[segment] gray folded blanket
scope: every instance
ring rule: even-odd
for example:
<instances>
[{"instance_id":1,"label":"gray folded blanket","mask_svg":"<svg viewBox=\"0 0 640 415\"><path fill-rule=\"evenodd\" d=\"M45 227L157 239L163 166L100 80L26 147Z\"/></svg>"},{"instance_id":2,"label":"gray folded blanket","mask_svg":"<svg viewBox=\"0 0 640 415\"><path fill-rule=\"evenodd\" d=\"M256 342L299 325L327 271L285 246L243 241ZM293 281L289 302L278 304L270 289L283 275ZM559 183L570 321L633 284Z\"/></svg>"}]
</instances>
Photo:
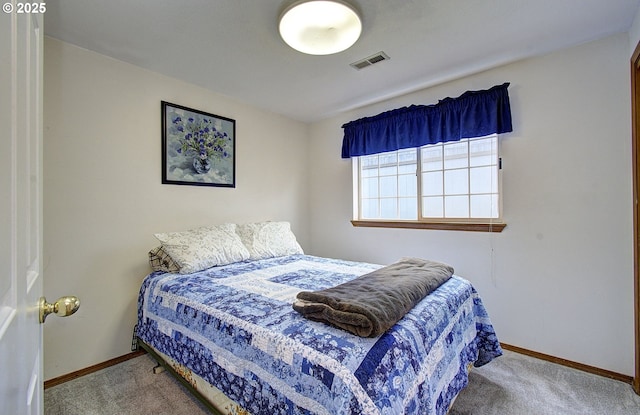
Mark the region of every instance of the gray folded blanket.
<instances>
[{"instance_id":1,"label":"gray folded blanket","mask_svg":"<svg viewBox=\"0 0 640 415\"><path fill-rule=\"evenodd\" d=\"M335 326L362 337L376 337L388 330L421 300L450 278L454 270L447 264L415 258L405 258L397 262L334 287L311 292L305 291L298 293L297 298L292 307L306 318Z\"/></svg>"}]
</instances>

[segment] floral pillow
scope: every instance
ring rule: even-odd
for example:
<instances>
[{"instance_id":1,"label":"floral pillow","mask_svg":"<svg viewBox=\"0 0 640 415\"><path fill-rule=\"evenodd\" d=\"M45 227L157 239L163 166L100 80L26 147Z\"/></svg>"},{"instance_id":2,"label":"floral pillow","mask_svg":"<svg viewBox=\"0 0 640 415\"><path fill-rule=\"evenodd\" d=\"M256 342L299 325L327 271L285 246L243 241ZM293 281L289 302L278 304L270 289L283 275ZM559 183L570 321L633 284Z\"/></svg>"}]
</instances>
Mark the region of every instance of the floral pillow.
<instances>
[{"instance_id":1,"label":"floral pillow","mask_svg":"<svg viewBox=\"0 0 640 415\"><path fill-rule=\"evenodd\" d=\"M192 273L215 266L224 265L249 259L250 255L247 249L243 244L235 230L236 224L225 224L216 226L204 227L181 232L163 233L154 234L156 238L162 243L162 248L173 260L177 265L181 274Z\"/></svg>"},{"instance_id":2,"label":"floral pillow","mask_svg":"<svg viewBox=\"0 0 640 415\"><path fill-rule=\"evenodd\" d=\"M249 253L252 260L283 256L304 253L295 236L291 230L289 222L260 222L258 223L249 223L236 226L236 231Z\"/></svg>"}]
</instances>

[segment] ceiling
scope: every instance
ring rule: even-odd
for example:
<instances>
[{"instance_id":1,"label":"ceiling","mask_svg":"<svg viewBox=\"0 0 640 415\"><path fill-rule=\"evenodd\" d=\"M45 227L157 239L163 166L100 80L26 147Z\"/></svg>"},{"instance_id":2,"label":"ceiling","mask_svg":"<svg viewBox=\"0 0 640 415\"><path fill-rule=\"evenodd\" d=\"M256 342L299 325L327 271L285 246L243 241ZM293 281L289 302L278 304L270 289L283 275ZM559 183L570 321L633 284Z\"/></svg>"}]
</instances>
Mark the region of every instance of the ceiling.
<instances>
[{"instance_id":1,"label":"ceiling","mask_svg":"<svg viewBox=\"0 0 640 415\"><path fill-rule=\"evenodd\" d=\"M292 0L48 0L45 21L45 35L148 69L192 83L243 102L304 122L313 122L352 109L522 59L630 30L640 0L351 0L361 12L364 31L357 43L348 50L333 55L319 56L304 55L291 49L279 37L277 26L279 12ZM360 70L353 69L349 64L384 50L391 59Z\"/></svg>"}]
</instances>

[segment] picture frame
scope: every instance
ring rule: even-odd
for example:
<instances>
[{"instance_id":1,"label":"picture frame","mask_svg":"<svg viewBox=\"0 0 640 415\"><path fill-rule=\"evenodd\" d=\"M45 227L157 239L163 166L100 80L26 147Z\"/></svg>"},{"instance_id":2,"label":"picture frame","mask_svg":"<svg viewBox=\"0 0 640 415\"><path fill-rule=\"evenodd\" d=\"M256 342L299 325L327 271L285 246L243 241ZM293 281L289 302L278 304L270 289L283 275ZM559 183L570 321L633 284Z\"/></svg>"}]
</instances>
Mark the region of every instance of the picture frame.
<instances>
[{"instance_id":1,"label":"picture frame","mask_svg":"<svg viewBox=\"0 0 640 415\"><path fill-rule=\"evenodd\" d=\"M234 188L236 182L235 159L236 136L235 129L235 120L188 107L167 102L161 100L162 136L162 184L169 184L203 186L229 187Z\"/></svg>"}]
</instances>

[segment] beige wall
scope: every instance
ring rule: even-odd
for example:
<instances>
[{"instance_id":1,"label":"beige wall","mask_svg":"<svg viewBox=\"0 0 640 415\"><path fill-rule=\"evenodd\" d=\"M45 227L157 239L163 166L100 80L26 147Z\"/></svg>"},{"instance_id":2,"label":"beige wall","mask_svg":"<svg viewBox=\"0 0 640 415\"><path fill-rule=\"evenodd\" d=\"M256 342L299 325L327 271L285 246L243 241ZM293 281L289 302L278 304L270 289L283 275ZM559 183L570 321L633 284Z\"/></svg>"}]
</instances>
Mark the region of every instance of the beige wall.
<instances>
[{"instance_id":1,"label":"beige wall","mask_svg":"<svg viewBox=\"0 0 640 415\"><path fill-rule=\"evenodd\" d=\"M49 300L68 294L79 295L83 304L76 315L65 319L51 317L44 326L45 380L128 353L136 317L137 292L142 279L149 271L146 252L158 244L152 234L164 231L182 230L207 224L261 220L289 220L304 249L308 245L307 168L308 126L249 106L197 87L46 37L44 63L44 258L45 294ZM161 147L160 100L179 104L236 119L237 180L235 189L161 184Z\"/></svg>"},{"instance_id":2,"label":"beige wall","mask_svg":"<svg viewBox=\"0 0 640 415\"><path fill-rule=\"evenodd\" d=\"M629 56L631 57L640 41L640 7L639 7L634 18L632 25L629 30Z\"/></svg>"},{"instance_id":3,"label":"beige wall","mask_svg":"<svg viewBox=\"0 0 640 415\"><path fill-rule=\"evenodd\" d=\"M634 374L633 337L632 214L629 55L628 35L622 34L541 57L522 61L347 113L312 125L310 146L312 179L310 191L312 250L317 255L385 263L410 254L452 263L458 274L471 280L482 296L494 323L500 340L509 344L629 375ZM456 96L468 89L484 89L505 82L512 82L509 89L515 130L501 137L504 218L508 226L501 234L423 230L396 230L352 227L351 161L339 159L342 137L341 125L349 121L407 105L434 103L445 96Z\"/></svg>"}]
</instances>

